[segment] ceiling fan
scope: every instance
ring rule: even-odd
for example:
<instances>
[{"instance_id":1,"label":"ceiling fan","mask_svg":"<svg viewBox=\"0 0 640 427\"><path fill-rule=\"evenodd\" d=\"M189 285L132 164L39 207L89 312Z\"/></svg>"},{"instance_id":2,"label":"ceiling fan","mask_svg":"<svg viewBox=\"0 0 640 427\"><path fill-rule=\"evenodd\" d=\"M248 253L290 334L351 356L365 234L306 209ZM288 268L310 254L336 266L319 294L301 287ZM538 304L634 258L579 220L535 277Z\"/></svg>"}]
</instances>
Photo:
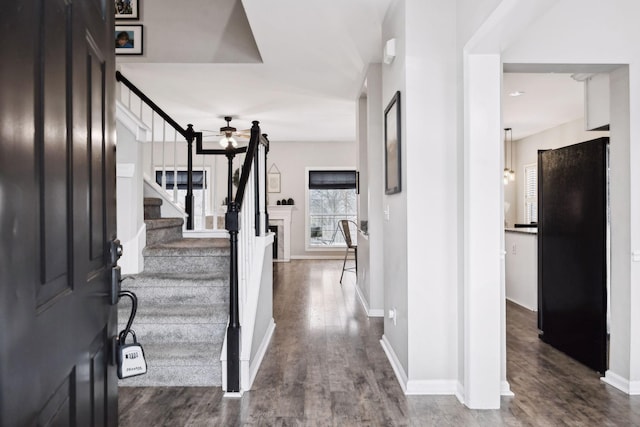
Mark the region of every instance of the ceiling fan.
<instances>
[{"instance_id":1,"label":"ceiling fan","mask_svg":"<svg viewBox=\"0 0 640 427\"><path fill-rule=\"evenodd\" d=\"M230 125L232 118L231 116L225 116L224 119L227 123L225 124L227 125L220 128L219 132L208 136L214 137L218 136L222 137L219 142L223 148L227 148L230 143L232 147L237 148L238 144L236 138L241 138L246 139L250 137L250 129L243 130L239 131L234 127ZM203 132L217 132L210 130L203 130Z\"/></svg>"}]
</instances>

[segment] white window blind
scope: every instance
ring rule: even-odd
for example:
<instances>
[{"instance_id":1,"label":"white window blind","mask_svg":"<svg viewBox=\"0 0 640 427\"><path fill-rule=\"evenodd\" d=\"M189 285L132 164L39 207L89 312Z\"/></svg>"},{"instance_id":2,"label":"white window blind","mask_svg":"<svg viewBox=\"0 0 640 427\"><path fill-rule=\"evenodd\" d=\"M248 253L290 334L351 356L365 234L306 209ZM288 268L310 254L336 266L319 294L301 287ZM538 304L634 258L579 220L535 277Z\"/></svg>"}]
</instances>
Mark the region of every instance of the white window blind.
<instances>
[{"instance_id":1,"label":"white window blind","mask_svg":"<svg viewBox=\"0 0 640 427\"><path fill-rule=\"evenodd\" d=\"M537 222L537 164L533 164L524 166L524 181L525 189L524 187L525 219L525 223Z\"/></svg>"}]
</instances>

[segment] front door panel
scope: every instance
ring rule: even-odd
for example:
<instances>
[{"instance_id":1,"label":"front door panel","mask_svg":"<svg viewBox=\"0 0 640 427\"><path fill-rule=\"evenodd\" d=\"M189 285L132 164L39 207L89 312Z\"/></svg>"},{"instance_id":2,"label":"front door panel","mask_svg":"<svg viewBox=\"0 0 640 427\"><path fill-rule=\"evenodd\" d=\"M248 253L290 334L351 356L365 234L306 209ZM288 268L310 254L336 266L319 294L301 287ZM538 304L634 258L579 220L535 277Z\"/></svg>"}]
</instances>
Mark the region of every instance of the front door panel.
<instances>
[{"instance_id":1,"label":"front door panel","mask_svg":"<svg viewBox=\"0 0 640 427\"><path fill-rule=\"evenodd\" d=\"M110 364L110 337L116 335L116 308L110 305L110 274L109 241L115 238L115 149L113 85L114 67L112 14L107 13L106 2L97 0L20 0L3 5L0 32L3 40L11 40L0 47L0 325L0 426L117 426L117 378L114 366Z\"/></svg>"}]
</instances>

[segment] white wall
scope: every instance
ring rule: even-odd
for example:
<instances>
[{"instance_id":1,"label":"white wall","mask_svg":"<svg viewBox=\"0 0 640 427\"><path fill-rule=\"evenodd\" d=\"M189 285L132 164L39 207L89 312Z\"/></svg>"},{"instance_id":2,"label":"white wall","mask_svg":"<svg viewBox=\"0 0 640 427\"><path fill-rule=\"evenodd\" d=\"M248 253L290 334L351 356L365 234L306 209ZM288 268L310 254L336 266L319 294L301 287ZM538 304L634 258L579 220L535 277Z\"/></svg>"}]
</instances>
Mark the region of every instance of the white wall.
<instances>
[{"instance_id":1,"label":"white wall","mask_svg":"<svg viewBox=\"0 0 640 427\"><path fill-rule=\"evenodd\" d=\"M396 323L386 317L384 324L384 340L393 351L406 379L409 370L408 339L408 317L407 248L406 243L407 235L406 212L406 155L407 137L405 132L401 138L402 184L404 188L402 192L390 196L382 195L382 210L389 210L389 219L384 219L382 239L384 243L383 257L384 261L384 305L385 313L395 308L398 312ZM389 65L382 65L382 110L380 116L397 90L401 92L401 128L406 130L406 36L405 32L406 8L406 0L396 0L390 7L383 22L382 31L383 43L392 38L396 38L396 59ZM384 147L381 143L380 150L384 153ZM379 171L384 177L384 170ZM383 194L383 189L378 190Z\"/></svg>"},{"instance_id":2,"label":"white wall","mask_svg":"<svg viewBox=\"0 0 640 427\"><path fill-rule=\"evenodd\" d=\"M120 265L122 274L136 274L143 271L144 263L142 251L146 244L146 228L144 222L143 193L143 172L140 163L142 161L143 143L136 140L138 136L123 124L122 110L117 108L117 123L116 127L117 137L116 155L117 167L116 199L117 205L117 235L123 246L123 254L118 263ZM137 126L130 119L127 123L133 127ZM146 138L146 132L141 129L140 133L144 135L142 139Z\"/></svg>"},{"instance_id":3,"label":"white wall","mask_svg":"<svg viewBox=\"0 0 640 427\"><path fill-rule=\"evenodd\" d=\"M269 193L269 204L275 205L277 200L293 198L295 203L292 211L291 234L291 258L321 258L326 257L341 258L344 254L344 250L327 252L323 251L306 251L305 244L305 171L307 167L335 167L356 168L356 142L285 142L271 141L267 164L267 169L271 168L274 163L281 174L281 193Z\"/></svg>"},{"instance_id":4,"label":"white wall","mask_svg":"<svg viewBox=\"0 0 640 427\"><path fill-rule=\"evenodd\" d=\"M368 238L358 238L358 280L357 285L368 315L373 316L384 316L383 255L384 242L382 234L383 222L382 203L383 175L383 161L381 148L383 144L382 125L382 64L371 64L368 68L365 75L366 91L357 101L357 111L356 115L358 119L357 135L358 147L358 168L360 173L359 218L368 222Z\"/></svg>"},{"instance_id":5,"label":"white wall","mask_svg":"<svg viewBox=\"0 0 640 427\"><path fill-rule=\"evenodd\" d=\"M457 352L457 323L450 318L456 314L456 287L451 285L457 282L456 179L456 102L455 3L439 0L409 0L392 3L383 25L383 41L396 37L397 55L392 65L383 65L383 108L398 89L401 93L402 131L402 193L383 197L383 209L389 210L389 219L384 222L384 248L385 310L396 309L397 323L385 319L384 339L395 355L406 377L406 393L454 393L456 388L456 359L451 357ZM425 17L429 17L429 25L425 25Z\"/></svg>"}]
</instances>

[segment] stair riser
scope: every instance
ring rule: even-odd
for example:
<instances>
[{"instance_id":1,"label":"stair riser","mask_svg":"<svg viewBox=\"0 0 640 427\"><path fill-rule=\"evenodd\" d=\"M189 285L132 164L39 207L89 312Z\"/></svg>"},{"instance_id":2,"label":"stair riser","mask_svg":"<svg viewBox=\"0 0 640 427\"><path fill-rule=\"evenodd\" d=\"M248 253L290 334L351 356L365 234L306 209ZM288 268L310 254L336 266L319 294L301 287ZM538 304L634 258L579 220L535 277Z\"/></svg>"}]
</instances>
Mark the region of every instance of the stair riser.
<instances>
[{"instance_id":1,"label":"stair riser","mask_svg":"<svg viewBox=\"0 0 640 427\"><path fill-rule=\"evenodd\" d=\"M135 321L132 328L135 332L138 340L144 345L145 342L156 343L166 343L170 345L177 343L196 342L222 342L226 330L227 324L146 324ZM126 317L121 316L122 321L119 324L119 331L125 328L126 321Z\"/></svg>"},{"instance_id":2,"label":"stair riser","mask_svg":"<svg viewBox=\"0 0 640 427\"><path fill-rule=\"evenodd\" d=\"M148 361L147 374L122 380L119 380L119 386L128 387L148 387L171 386L221 386L222 382L221 365L219 361L214 365L208 366L186 366L166 367L168 366L156 367L153 366L153 361Z\"/></svg>"},{"instance_id":3,"label":"stair riser","mask_svg":"<svg viewBox=\"0 0 640 427\"><path fill-rule=\"evenodd\" d=\"M225 272L229 270L229 259L224 257L198 257L166 256L145 256L145 261L144 271L150 273L203 273L208 272L212 273L219 272Z\"/></svg>"},{"instance_id":4,"label":"stair riser","mask_svg":"<svg viewBox=\"0 0 640 427\"><path fill-rule=\"evenodd\" d=\"M147 229L146 238L146 242L147 246L174 241L182 238L182 226L171 227L154 229Z\"/></svg>"},{"instance_id":5,"label":"stair riser","mask_svg":"<svg viewBox=\"0 0 640 427\"><path fill-rule=\"evenodd\" d=\"M228 303L229 297L229 287L197 287L185 286L163 287L145 287L127 286L127 289L133 291L137 296L139 301L140 307L171 303L178 305L194 305L211 304Z\"/></svg>"},{"instance_id":6,"label":"stair riser","mask_svg":"<svg viewBox=\"0 0 640 427\"><path fill-rule=\"evenodd\" d=\"M152 206L148 205L144 205L144 219L157 219L161 217L161 207L157 205Z\"/></svg>"}]
</instances>

